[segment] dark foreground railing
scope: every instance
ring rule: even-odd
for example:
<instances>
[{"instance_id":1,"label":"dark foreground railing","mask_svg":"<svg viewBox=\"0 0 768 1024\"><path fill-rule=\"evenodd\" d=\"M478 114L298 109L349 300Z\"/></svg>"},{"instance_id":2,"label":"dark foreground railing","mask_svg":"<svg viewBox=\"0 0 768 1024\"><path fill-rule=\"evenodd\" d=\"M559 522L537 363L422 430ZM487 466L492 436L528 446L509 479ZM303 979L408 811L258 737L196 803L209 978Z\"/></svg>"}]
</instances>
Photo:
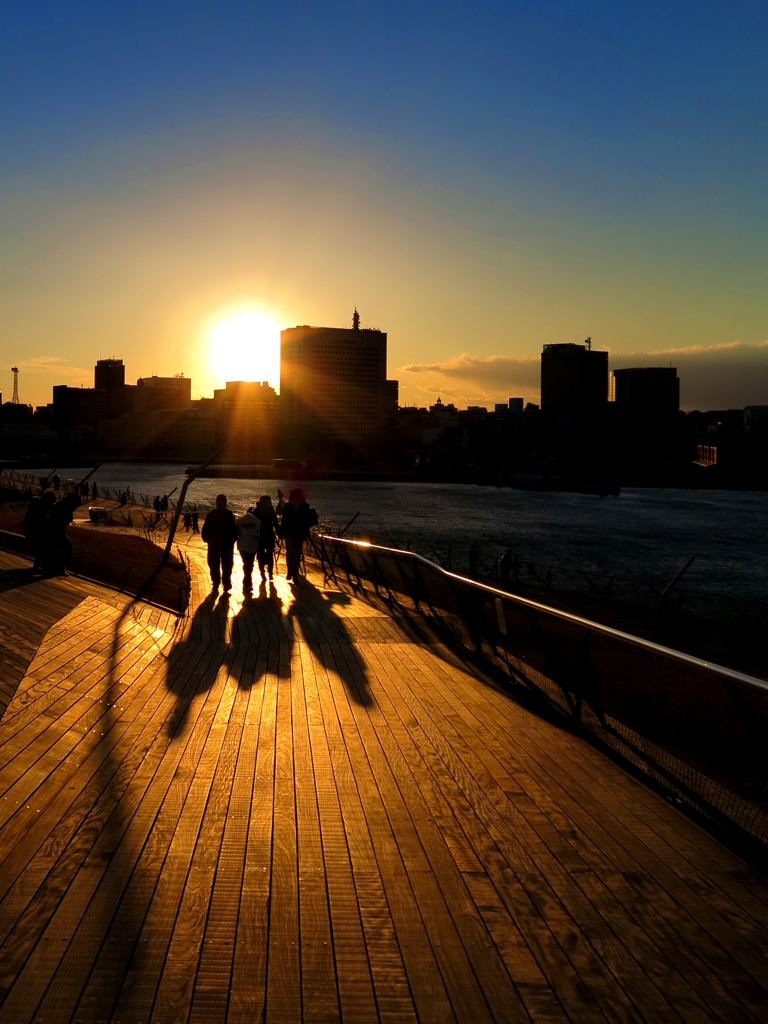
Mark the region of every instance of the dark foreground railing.
<instances>
[{"instance_id":1,"label":"dark foreground railing","mask_svg":"<svg viewBox=\"0 0 768 1024\"><path fill-rule=\"evenodd\" d=\"M374 592L396 609L412 609L428 617L441 636L503 672L509 683L533 692L572 721L586 735L664 788L668 795L695 810L759 856L768 858L768 682L691 656L452 573L416 553L315 534L307 552L318 561L326 577Z\"/></svg>"}]
</instances>

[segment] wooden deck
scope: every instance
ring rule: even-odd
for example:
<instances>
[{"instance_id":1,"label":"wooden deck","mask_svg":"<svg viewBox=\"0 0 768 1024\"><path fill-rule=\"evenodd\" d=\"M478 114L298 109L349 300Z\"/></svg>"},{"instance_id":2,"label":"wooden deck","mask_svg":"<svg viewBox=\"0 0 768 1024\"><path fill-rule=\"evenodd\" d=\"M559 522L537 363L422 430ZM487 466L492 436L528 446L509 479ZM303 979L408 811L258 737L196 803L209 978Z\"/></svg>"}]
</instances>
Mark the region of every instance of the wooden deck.
<instances>
[{"instance_id":1,"label":"wooden deck","mask_svg":"<svg viewBox=\"0 0 768 1024\"><path fill-rule=\"evenodd\" d=\"M8 703L0 724L0 1022L290 1022L691 1021L768 1021L768 885L737 858L583 741L530 713L439 645L416 637L410 624L311 578L293 590L282 582L253 599L210 597L201 572L190 617L184 620L75 580L26 582L21 560L0 553L0 683Z\"/></svg>"}]
</instances>

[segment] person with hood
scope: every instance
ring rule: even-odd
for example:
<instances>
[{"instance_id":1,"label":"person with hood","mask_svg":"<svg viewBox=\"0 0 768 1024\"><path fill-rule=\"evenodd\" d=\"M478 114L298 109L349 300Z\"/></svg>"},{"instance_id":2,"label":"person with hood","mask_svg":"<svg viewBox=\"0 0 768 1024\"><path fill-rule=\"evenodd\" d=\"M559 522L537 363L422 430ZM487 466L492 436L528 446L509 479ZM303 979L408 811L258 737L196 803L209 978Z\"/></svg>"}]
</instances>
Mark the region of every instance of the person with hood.
<instances>
[{"instance_id":1,"label":"person with hood","mask_svg":"<svg viewBox=\"0 0 768 1024\"><path fill-rule=\"evenodd\" d=\"M25 515L23 527L24 535L32 549L34 557L33 572L39 572L44 557L49 526L49 514L56 500L54 492L47 489L40 497L36 496L32 498Z\"/></svg>"},{"instance_id":2,"label":"person with hood","mask_svg":"<svg viewBox=\"0 0 768 1024\"><path fill-rule=\"evenodd\" d=\"M270 496L264 493L259 499L254 511L261 523L258 554L258 562L262 580L266 580L266 572L272 581L274 566L274 553L276 541L276 531L279 535L281 531L280 524Z\"/></svg>"},{"instance_id":3,"label":"person with hood","mask_svg":"<svg viewBox=\"0 0 768 1024\"><path fill-rule=\"evenodd\" d=\"M44 557L44 568L48 575L64 575L65 567L73 553L73 546L66 533L68 527L74 519L74 511L80 504L78 497L72 494L66 494L51 507L48 517L48 527Z\"/></svg>"},{"instance_id":4,"label":"person with hood","mask_svg":"<svg viewBox=\"0 0 768 1024\"><path fill-rule=\"evenodd\" d=\"M261 523L253 512L249 511L236 520L237 536L237 547L243 563L243 595L250 594L252 587L252 576L254 561L259 550Z\"/></svg>"},{"instance_id":5,"label":"person with hood","mask_svg":"<svg viewBox=\"0 0 768 1024\"><path fill-rule=\"evenodd\" d=\"M202 539L208 546L207 559L214 591L218 590L219 585L223 582L224 591L231 590L231 575L234 558L234 546L238 536L234 515L227 507L227 497L223 493L216 496L216 507L206 515L202 530Z\"/></svg>"},{"instance_id":6,"label":"person with hood","mask_svg":"<svg viewBox=\"0 0 768 1024\"><path fill-rule=\"evenodd\" d=\"M290 491L289 497L284 509L281 526L281 531L285 541L286 555L286 578L288 582L296 583L298 578L304 542L309 535L311 527L318 524L318 517L316 511L309 506L301 489L295 488Z\"/></svg>"}]
</instances>

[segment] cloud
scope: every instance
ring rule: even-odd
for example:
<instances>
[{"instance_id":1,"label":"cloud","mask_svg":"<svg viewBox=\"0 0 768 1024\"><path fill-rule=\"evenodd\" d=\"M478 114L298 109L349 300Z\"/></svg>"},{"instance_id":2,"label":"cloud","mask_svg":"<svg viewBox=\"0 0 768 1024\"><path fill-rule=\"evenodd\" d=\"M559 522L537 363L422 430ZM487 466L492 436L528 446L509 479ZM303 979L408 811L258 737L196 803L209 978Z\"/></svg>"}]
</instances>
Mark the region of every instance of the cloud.
<instances>
[{"instance_id":1,"label":"cloud","mask_svg":"<svg viewBox=\"0 0 768 1024\"><path fill-rule=\"evenodd\" d=\"M695 345L626 353L611 353L609 359L611 369L644 366L676 366L681 383L681 407L685 409L711 409L740 408L753 404L768 404L768 340L760 343L729 342L708 346ZM540 357L518 358L499 355L479 357L464 353L447 360L429 363L411 363L400 367L400 373L420 375L416 390L426 395L438 393L455 395L454 400L487 403L504 400L514 393L538 401L540 385ZM414 386L405 378L406 389Z\"/></svg>"},{"instance_id":2,"label":"cloud","mask_svg":"<svg viewBox=\"0 0 768 1024\"><path fill-rule=\"evenodd\" d=\"M86 379L90 380L93 375L93 368L86 368L70 365L64 359L53 356L42 356L20 361L17 364L21 373L38 374L53 374L63 378L82 380Z\"/></svg>"},{"instance_id":3,"label":"cloud","mask_svg":"<svg viewBox=\"0 0 768 1024\"><path fill-rule=\"evenodd\" d=\"M747 405L768 404L768 340L761 343L747 343L736 341L709 346L697 345L644 352L612 354L610 358L611 369L616 369L636 366L671 365L677 368L680 381L681 407L688 410L695 409L706 410L713 409L742 408Z\"/></svg>"},{"instance_id":4,"label":"cloud","mask_svg":"<svg viewBox=\"0 0 768 1024\"><path fill-rule=\"evenodd\" d=\"M417 373L436 373L445 377L486 386L490 385L497 389L515 387L526 390L534 389L538 391L540 376L540 357L518 358L495 355L484 358L473 356L468 353L463 353L446 361L431 363L419 363L409 364L399 367L401 371Z\"/></svg>"}]
</instances>

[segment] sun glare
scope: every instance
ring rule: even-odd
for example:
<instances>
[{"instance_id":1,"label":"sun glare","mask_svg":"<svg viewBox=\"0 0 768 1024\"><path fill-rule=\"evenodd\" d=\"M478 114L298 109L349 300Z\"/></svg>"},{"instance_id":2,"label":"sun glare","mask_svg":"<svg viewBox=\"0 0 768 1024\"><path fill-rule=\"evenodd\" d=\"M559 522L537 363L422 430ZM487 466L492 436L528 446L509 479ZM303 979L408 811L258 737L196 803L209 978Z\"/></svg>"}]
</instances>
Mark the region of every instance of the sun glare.
<instances>
[{"instance_id":1,"label":"sun glare","mask_svg":"<svg viewBox=\"0 0 768 1024\"><path fill-rule=\"evenodd\" d=\"M210 332L210 363L213 373L223 382L236 380L253 381L268 381L274 387L279 386L280 346L280 328L277 322L267 315L257 310L244 310L225 317L214 324Z\"/></svg>"}]
</instances>

